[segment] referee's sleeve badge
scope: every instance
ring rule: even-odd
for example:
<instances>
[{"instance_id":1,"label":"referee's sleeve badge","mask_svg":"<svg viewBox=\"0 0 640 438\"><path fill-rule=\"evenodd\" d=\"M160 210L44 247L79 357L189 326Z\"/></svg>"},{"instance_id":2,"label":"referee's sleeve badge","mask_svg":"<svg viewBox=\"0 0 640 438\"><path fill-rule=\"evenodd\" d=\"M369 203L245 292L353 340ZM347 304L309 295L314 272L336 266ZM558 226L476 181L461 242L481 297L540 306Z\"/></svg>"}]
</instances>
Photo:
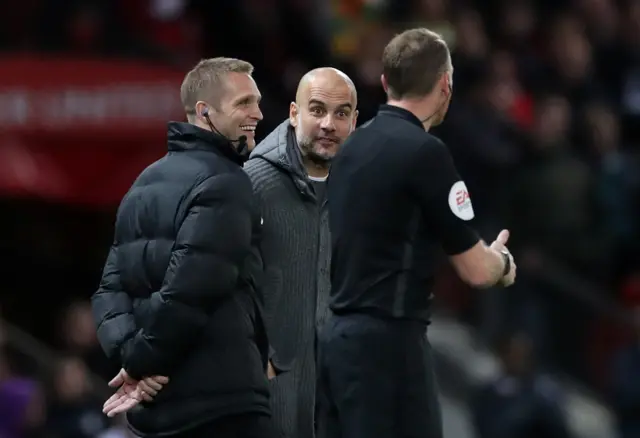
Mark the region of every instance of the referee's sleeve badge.
<instances>
[{"instance_id":1,"label":"referee's sleeve badge","mask_svg":"<svg viewBox=\"0 0 640 438\"><path fill-rule=\"evenodd\" d=\"M468 221L475 217L471 199L465 183L461 180L454 183L449 191L448 202L450 208L454 215L463 220Z\"/></svg>"}]
</instances>

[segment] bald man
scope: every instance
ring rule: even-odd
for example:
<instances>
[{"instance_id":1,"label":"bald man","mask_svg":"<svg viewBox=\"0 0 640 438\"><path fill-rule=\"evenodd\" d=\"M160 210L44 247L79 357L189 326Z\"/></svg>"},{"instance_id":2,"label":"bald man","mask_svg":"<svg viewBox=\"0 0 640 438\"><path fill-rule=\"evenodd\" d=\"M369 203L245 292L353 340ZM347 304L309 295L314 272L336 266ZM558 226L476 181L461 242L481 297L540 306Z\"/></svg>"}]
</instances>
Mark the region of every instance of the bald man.
<instances>
[{"instance_id":1,"label":"bald man","mask_svg":"<svg viewBox=\"0 0 640 438\"><path fill-rule=\"evenodd\" d=\"M355 128L357 119L357 97L354 85L347 75L333 68L320 68L308 72L300 81L295 101L290 104L289 117L262 141L254 150L244 167L253 182L255 194L261 205L263 227L260 248L264 270L263 286L267 329L274 353L271 357L271 366L278 376L271 380L271 400L274 422L283 438L312 438L314 434L314 414L316 381L315 362L316 329L325 319L330 288L330 240L325 186L331 161L344 141Z\"/></svg>"}]
</instances>

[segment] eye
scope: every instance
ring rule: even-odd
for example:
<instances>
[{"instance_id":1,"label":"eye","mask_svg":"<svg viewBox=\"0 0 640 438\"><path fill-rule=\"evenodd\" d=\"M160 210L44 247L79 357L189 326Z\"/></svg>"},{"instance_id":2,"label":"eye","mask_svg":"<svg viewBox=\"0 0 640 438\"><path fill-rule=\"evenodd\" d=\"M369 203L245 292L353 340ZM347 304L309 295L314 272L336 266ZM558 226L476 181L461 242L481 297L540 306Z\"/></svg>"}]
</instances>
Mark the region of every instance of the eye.
<instances>
[{"instance_id":1,"label":"eye","mask_svg":"<svg viewBox=\"0 0 640 438\"><path fill-rule=\"evenodd\" d=\"M324 114L324 110L320 107L315 107L310 110L310 112L314 115L322 115Z\"/></svg>"}]
</instances>

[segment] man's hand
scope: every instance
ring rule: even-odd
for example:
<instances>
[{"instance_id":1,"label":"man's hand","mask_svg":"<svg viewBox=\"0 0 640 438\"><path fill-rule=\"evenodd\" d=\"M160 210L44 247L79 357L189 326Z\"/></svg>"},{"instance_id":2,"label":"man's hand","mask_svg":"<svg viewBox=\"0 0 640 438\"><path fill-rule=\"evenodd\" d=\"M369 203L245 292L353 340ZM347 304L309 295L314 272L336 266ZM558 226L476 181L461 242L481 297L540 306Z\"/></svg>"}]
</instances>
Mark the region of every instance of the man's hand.
<instances>
[{"instance_id":1,"label":"man's hand","mask_svg":"<svg viewBox=\"0 0 640 438\"><path fill-rule=\"evenodd\" d=\"M145 378L140 381L131 378L125 370L121 369L119 373L109 382L109 387L118 387L116 393L105 402L103 406L103 411L108 417L112 417L116 415L127 411L134 407L142 401L152 401L155 396L169 380L166 376L156 376Z\"/></svg>"},{"instance_id":2,"label":"man's hand","mask_svg":"<svg viewBox=\"0 0 640 438\"><path fill-rule=\"evenodd\" d=\"M109 387L118 387L118 390L103 404L103 412L109 417L113 417L118 414L125 412L137 405L142 399L142 391L138 387L138 381L130 377L124 369L121 369L119 373L109 382Z\"/></svg>"},{"instance_id":3,"label":"man's hand","mask_svg":"<svg viewBox=\"0 0 640 438\"><path fill-rule=\"evenodd\" d=\"M157 395L157 394L169 380L168 377L162 376L151 376L153 377L148 377L138 382L138 387L142 392L143 395L148 395L151 399ZM145 401L150 401L150 399L145 399Z\"/></svg>"},{"instance_id":4,"label":"man's hand","mask_svg":"<svg viewBox=\"0 0 640 438\"><path fill-rule=\"evenodd\" d=\"M515 282L516 272L517 268L513 257L506 246L508 240L510 235L509 231L505 229L501 231L496 239L490 246L494 250L500 252L508 252L508 256L510 260L510 269L508 273L503 277L499 283L500 284L505 287L511 286Z\"/></svg>"},{"instance_id":5,"label":"man's hand","mask_svg":"<svg viewBox=\"0 0 640 438\"><path fill-rule=\"evenodd\" d=\"M275 369L272 364L270 360L268 361L267 376L269 380L270 380L276 377L276 373Z\"/></svg>"},{"instance_id":6,"label":"man's hand","mask_svg":"<svg viewBox=\"0 0 640 438\"><path fill-rule=\"evenodd\" d=\"M508 230L504 229L499 234L496 239L490 246L494 250L499 252L503 250L507 249L506 244L510 236L510 232Z\"/></svg>"}]
</instances>

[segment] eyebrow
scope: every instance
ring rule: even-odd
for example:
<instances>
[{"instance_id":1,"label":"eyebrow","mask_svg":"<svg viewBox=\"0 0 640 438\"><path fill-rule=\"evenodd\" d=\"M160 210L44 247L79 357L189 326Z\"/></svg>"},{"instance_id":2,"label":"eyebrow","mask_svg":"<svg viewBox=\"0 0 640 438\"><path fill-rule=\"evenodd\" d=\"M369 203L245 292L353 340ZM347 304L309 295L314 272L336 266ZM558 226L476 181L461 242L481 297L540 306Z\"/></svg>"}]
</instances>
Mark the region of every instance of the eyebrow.
<instances>
[{"instance_id":1,"label":"eyebrow","mask_svg":"<svg viewBox=\"0 0 640 438\"><path fill-rule=\"evenodd\" d=\"M327 105L323 102L316 99L312 99L309 101L309 105L316 104L323 105L321 106L325 106ZM346 108L353 109L353 107L351 103L344 103L340 105L339 104L338 108Z\"/></svg>"},{"instance_id":2,"label":"eyebrow","mask_svg":"<svg viewBox=\"0 0 640 438\"><path fill-rule=\"evenodd\" d=\"M238 103L242 102L246 100L256 100L259 102L261 101L262 95L248 94L246 95L245 95L236 99L234 103Z\"/></svg>"}]
</instances>

